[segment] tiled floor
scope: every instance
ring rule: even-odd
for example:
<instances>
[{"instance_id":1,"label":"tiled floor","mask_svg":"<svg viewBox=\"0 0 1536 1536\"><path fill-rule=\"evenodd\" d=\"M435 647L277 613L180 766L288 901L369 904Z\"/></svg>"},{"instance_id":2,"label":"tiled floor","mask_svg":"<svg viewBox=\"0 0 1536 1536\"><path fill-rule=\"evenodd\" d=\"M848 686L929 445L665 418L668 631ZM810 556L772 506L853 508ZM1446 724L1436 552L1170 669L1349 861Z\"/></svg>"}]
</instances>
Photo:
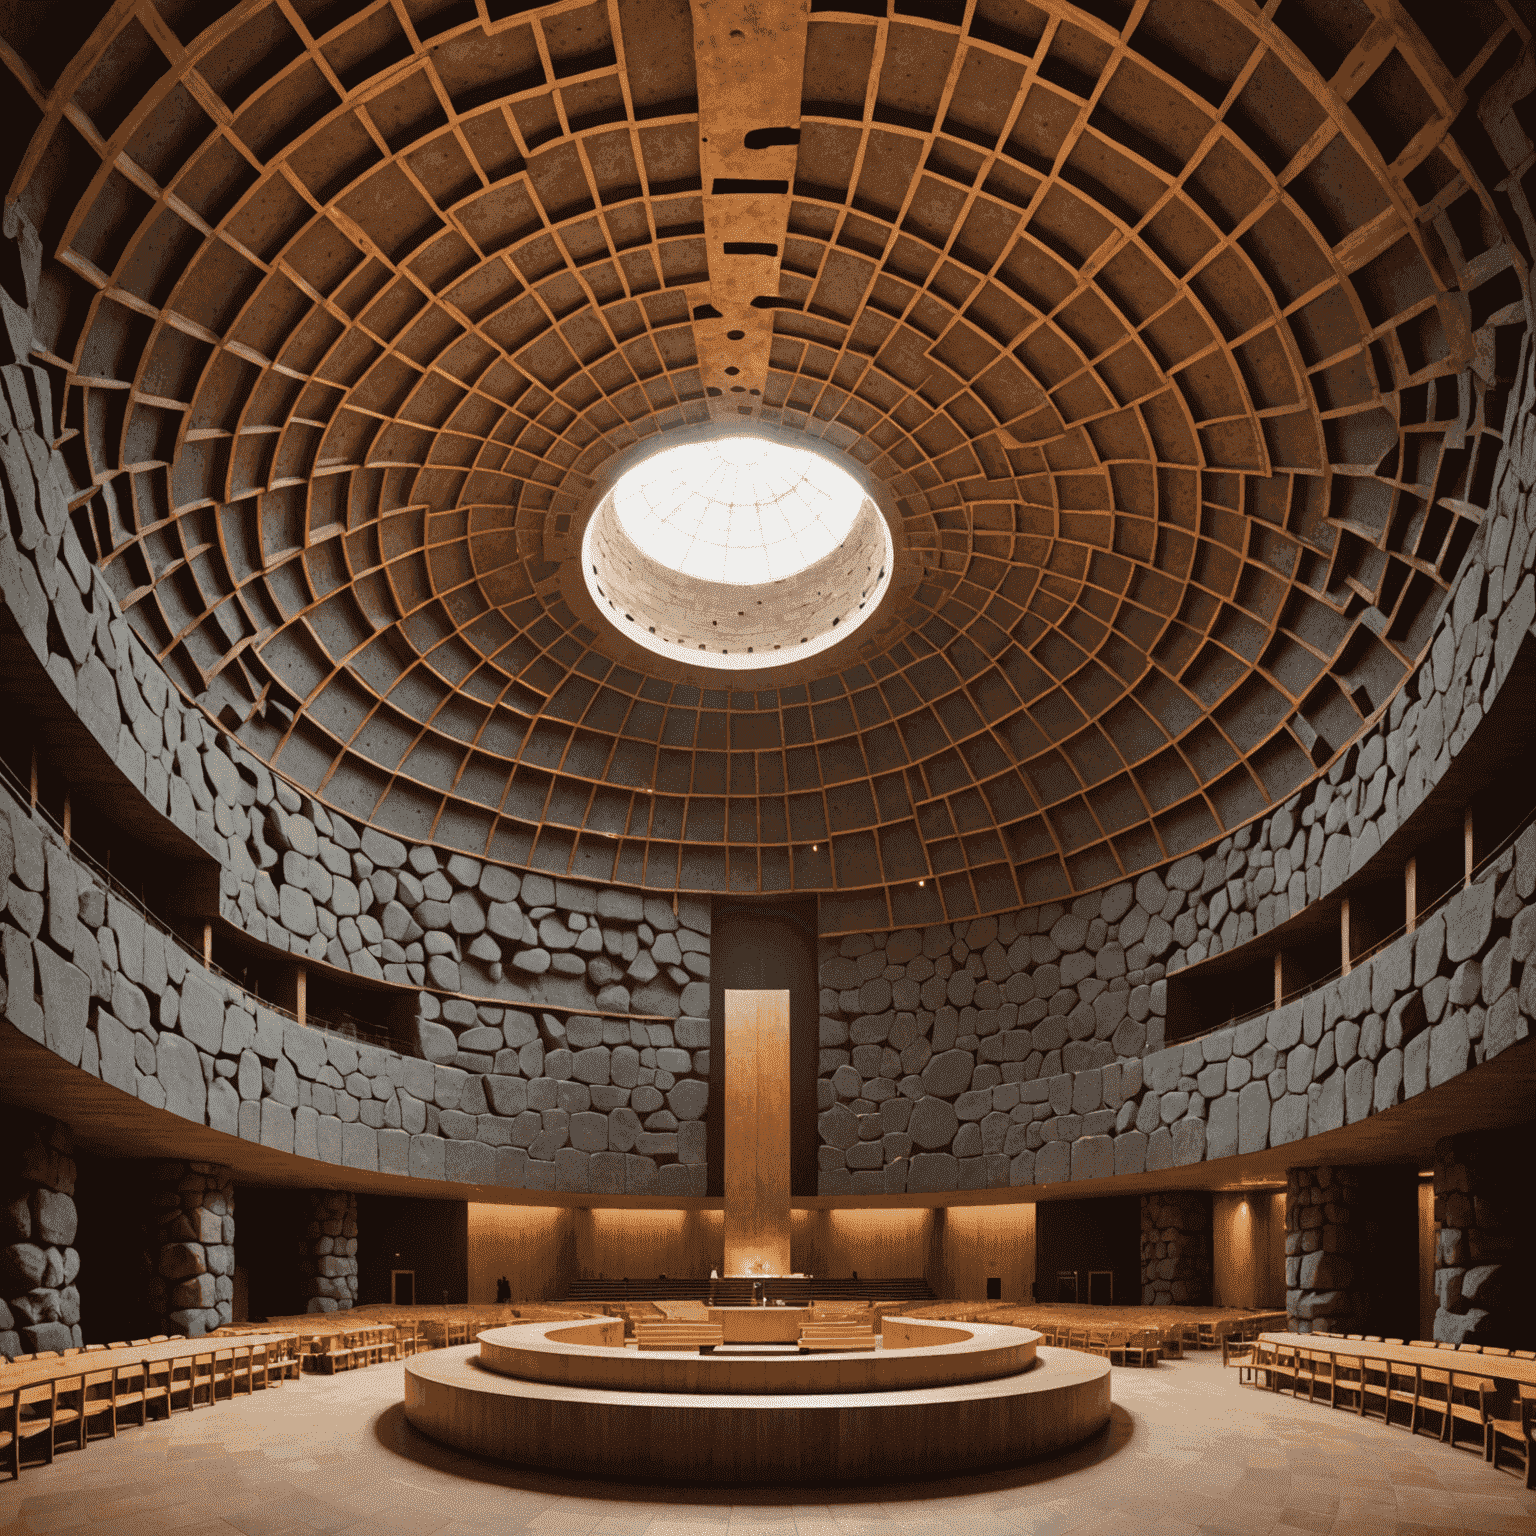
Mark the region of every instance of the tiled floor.
<instances>
[{"instance_id":1,"label":"tiled floor","mask_svg":"<svg viewBox=\"0 0 1536 1536\"><path fill-rule=\"evenodd\" d=\"M1007 1474L864 1489L713 1490L600 1485L542 1477L444 1451L410 1430L400 1411L400 1367L385 1365L335 1378L307 1377L276 1391L129 1432L0 1486L0 1534L75 1531L130 1536L281 1536L312 1531L414 1536L815 1536L1187 1536L1194 1531L1234 1536L1375 1535L1465 1531L1536 1532L1536 1499L1514 1475L1493 1473L1477 1456L1348 1415L1245 1388L1210 1355L1145 1371L1114 1369L1114 1418L1105 1432L1070 1457ZM913 1468L923 1466L926 1447L912 1446Z\"/></svg>"}]
</instances>

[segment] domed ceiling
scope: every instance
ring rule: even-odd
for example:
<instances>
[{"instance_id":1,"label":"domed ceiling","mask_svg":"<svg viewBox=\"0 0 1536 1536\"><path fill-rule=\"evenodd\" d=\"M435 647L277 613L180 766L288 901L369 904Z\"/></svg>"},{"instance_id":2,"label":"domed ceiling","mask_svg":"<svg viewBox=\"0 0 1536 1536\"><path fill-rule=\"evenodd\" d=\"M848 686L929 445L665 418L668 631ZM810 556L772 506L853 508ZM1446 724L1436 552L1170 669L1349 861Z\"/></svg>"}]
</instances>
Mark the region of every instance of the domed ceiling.
<instances>
[{"instance_id":1,"label":"domed ceiling","mask_svg":"<svg viewBox=\"0 0 1536 1536\"><path fill-rule=\"evenodd\" d=\"M1499 109L1477 104L1530 50L1528 18L1503 1L1000 0L742 4L740 0L374 0L127 0L62 27L55 7L11 8L4 59L18 79L10 197L42 237L44 276L30 347L54 377L53 426L76 484L75 521L135 628L181 688L299 786L387 829L535 868L666 889L821 892L829 929L967 917L1099 886L1207 842L1263 812L1341 751L1412 670L1487 504L1529 259L1525 197L1495 152ZM634 450L709 424L816 438L877 492L904 564L879 612L856 635L795 671L705 676L637 649L596 615L576 571L583 520Z\"/></svg>"}]
</instances>

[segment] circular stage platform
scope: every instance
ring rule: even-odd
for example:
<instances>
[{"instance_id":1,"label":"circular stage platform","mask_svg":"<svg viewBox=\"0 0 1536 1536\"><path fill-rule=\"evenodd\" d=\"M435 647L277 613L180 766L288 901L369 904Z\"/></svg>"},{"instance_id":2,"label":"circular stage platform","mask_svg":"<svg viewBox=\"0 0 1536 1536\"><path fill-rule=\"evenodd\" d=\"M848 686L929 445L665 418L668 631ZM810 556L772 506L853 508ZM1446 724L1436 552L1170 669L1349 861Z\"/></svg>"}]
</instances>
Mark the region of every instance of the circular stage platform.
<instances>
[{"instance_id":1,"label":"circular stage platform","mask_svg":"<svg viewBox=\"0 0 1536 1536\"><path fill-rule=\"evenodd\" d=\"M539 1470L588 1477L708 1484L824 1483L931 1478L1009 1467L1062 1452L1097 1432L1110 1416L1109 1362L1073 1351L1037 1347L1037 1335L1025 1329L887 1318L882 1346L873 1351L805 1356L751 1346L729 1352L639 1351L610 1341L623 1338L617 1322L529 1324L486 1331L478 1344L414 1356L405 1363L405 1413L414 1428L455 1448Z\"/></svg>"}]
</instances>

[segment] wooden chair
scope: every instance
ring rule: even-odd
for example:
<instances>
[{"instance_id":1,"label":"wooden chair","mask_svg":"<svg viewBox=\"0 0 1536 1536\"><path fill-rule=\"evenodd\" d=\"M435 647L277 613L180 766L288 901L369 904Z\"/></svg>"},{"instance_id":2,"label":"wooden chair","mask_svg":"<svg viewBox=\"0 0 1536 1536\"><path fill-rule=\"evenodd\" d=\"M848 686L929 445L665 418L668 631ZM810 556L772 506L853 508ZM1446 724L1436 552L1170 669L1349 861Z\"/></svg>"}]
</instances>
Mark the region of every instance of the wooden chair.
<instances>
[{"instance_id":1,"label":"wooden chair","mask_svg":"<svg viewBox=\"0 0 1536 1536\"><path fill-rule=\"evenodd\" d=\"M1264 1384L1268 1387L1274 1356L1274 1345L1261 1340L1255 1340L1246 1359L1237 1360L1240 1384L1246 1382L1258 1386L1260 1373L1264 1374Z\"/></svg>"},{"instance_id":2,"label":"wooden chair","mask_svg":"<svg viewBox=\"0 0 1536 1536\"><path fill-rule=\"evenodd\" d=\"M1336 1406L1336 1391L1335 1374L1336 1358L1330 1350L1310 1351L1310 1368L1308 1374L1308 1402L1325 1400L1330 1407Z\"/></svg>"},{"instance_id":3,"label":"wooden chair","mask_svg":"<svg viewBox=\"0 0 1536 1536\"><path fill-rule=\"evenodd\" d=\"M1223 1368L1236 1364L1240 1367L1240 1382L1243 1378L1241 1369L1245 1362L1251 1364L1255 1346L1255 1341L1238 1337L1234 1335L1230 1335L1223 1339L1222 1348Z\"/></svg>"},{"instance_id":4,"label":"wooden chair","mask_svg":"<svg viewBox=\"0 0 1536 1536\"><path fill-rule=\"evenodd\" d=\"M1536 1425L1536 1386L1522 1384L1519 1389L1518 1415L1511 1417L1489 1417L1485 1433L1485 1459L1496 1469L1500 1469L1503 1458L1512 1454L1521 1462L1526 1489L1536 1489Z\"/></svg>"},{"instance_id":5,"label":"wooden chair","mask_svg":"<svg viewBox=\"0 0 1536 1536\"><path fill-rule=\"evenodd\" d=\"M1123 1355L1126 1365L1133 1363L1142 1367L1159 1364L1161 1356L1160 1344L1157 1329L1142 1329L1129 1336L1123 1348Z\"/></svg>"},{"instance_id":6,"label":"wooden chair","mask_svg":"<svg viewBox=\"0 0 1536 1536\"><path fill-rule=\"evenodd\" d=\"M21 1463L20 1453L21 1447L19 1401L19 1390L0 1388L0 1452L13 1480L19 1480Z\"/></svg>"},{"instance_id":7,"label":"wooden chair","mask_svg":"<svg viewBox=\"0 0 1536 1536\"><path fill-rule=\"evenodd\" d=\"M19 1389L19 1423L18 1432L22 1439L36 1438L44 1441L46 1463L52 1464L60 1432L80 1424L80 1411L72 1400L74 1380L65 1376Z\"/></svg>"},{"instance_id":8,"label":"wooden chair","mask_svg":"<svg viewBox=\"0 0 1536 1536\"><path fill-rule=\"evenodd\" d=\"M1383 1422L1390 1422L1390 1404L1388 1396L1388 1363L1383 1359L1375 1359L1364 1355L1360 1358L1361 1382L1357 1414L1362 1417L1376 1417L1378 1409Z\"/></svg>"},{"instance_id":9,"label":"wooden chair","mask_svg":"<svg viewBox=\"0 0 1536 1536\"><path fill-rule=\"evenodd\" d=\"M87 1442L93 1438L116 1438L118 1424L118 1369L108 1368L92 1372L88 1370L82 1380L81 1405L81 1442ZM93 1436L90 1427L93 1422L105 1420L104 1426Z\"/></svg>"},{"instance_id":10,"label":"wooden chair","mask_svg":"<svg viewBox=\"0 0 1536 1536\"><path fill-rule=\"evenodd\" d=\"M1445 1441L1448 1437L1451 1424L1451 1401L1452 1373L1448 1370L1421 1366L1418 1371L1419 1391L1409 1426L1411 1432L1417 1434L1422 1423L1433 1420L1436 1438Z\"/></svg>"},{"instance_id":11,"label":"wooden chair","mask_svg":"<svg viewBox=\"0 0 1536 1536\"><path fill-rule=\"evenodd\" d=\"M1447 1443L1456 1447L1461 1426L1471 1425L1473 1437L1478 1445L1485 1447L1492 1410L1490 1405L1497 1394L1497 1382L1486 1377L1452 1370L1448 1393L1449 1411Z\"/></svg>"},{"instance_id":12,"label":"wooden chair","mask_svg":"<svg viewBox=\"0 0 1536 1536\"><path fill-rule=\"evenodd\" d=\"M1394 1405L1406 1408L1408 1416L1407 1427L1411 1429L1417 1418L1420 1395L1418 1368L1390 1359L1387 1363L1387 1422L1391 1424Z\"/></svg>"},{"instance_id":13,"label":"wooden chair","mask_svg":"<svg viewBox=\"0 0 1536 1536\"><path fill-rule=\"evenodd\" d=\"M1364 1373L1362 1360L1357 1356L1335 1353L1332 1357L1333 1398L1331 1403L1333 1407L1351 1406L1358 1412L1363 1402ZM1347 1406L1340 1400L1346 1397L1351 1400Z\"/></svg>"}]
</instances>

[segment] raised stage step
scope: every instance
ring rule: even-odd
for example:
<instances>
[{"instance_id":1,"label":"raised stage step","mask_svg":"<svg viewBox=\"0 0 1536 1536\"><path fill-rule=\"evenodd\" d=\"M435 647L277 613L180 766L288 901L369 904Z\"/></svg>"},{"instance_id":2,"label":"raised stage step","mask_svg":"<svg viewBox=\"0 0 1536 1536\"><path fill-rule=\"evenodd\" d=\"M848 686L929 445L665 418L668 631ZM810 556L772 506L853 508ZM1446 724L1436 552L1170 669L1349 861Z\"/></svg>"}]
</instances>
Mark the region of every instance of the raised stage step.
<instances>
[{"instance_id":1,"label":"raised stage step","mask_svg":"<svg viewBox=\"0 0 1536 1536\"><path fill-rule=\"evenodd\" d=\"M754 1281L737 1276L712 1282L706 1277L629 1278L617 1279L582 1279L572 1283L567 1300L575 1305L608 1302L713 1299L716 1304L726 1306L751 1304ZM768 1301L782 1300L788 1305L807 1305L813 1300L867 1301L890 1300L921 1302L933 1300L933 1293L923 1277L883 1278L821 1277L772 1278L763 1282Z\"/></svg>"}]
</instances>

